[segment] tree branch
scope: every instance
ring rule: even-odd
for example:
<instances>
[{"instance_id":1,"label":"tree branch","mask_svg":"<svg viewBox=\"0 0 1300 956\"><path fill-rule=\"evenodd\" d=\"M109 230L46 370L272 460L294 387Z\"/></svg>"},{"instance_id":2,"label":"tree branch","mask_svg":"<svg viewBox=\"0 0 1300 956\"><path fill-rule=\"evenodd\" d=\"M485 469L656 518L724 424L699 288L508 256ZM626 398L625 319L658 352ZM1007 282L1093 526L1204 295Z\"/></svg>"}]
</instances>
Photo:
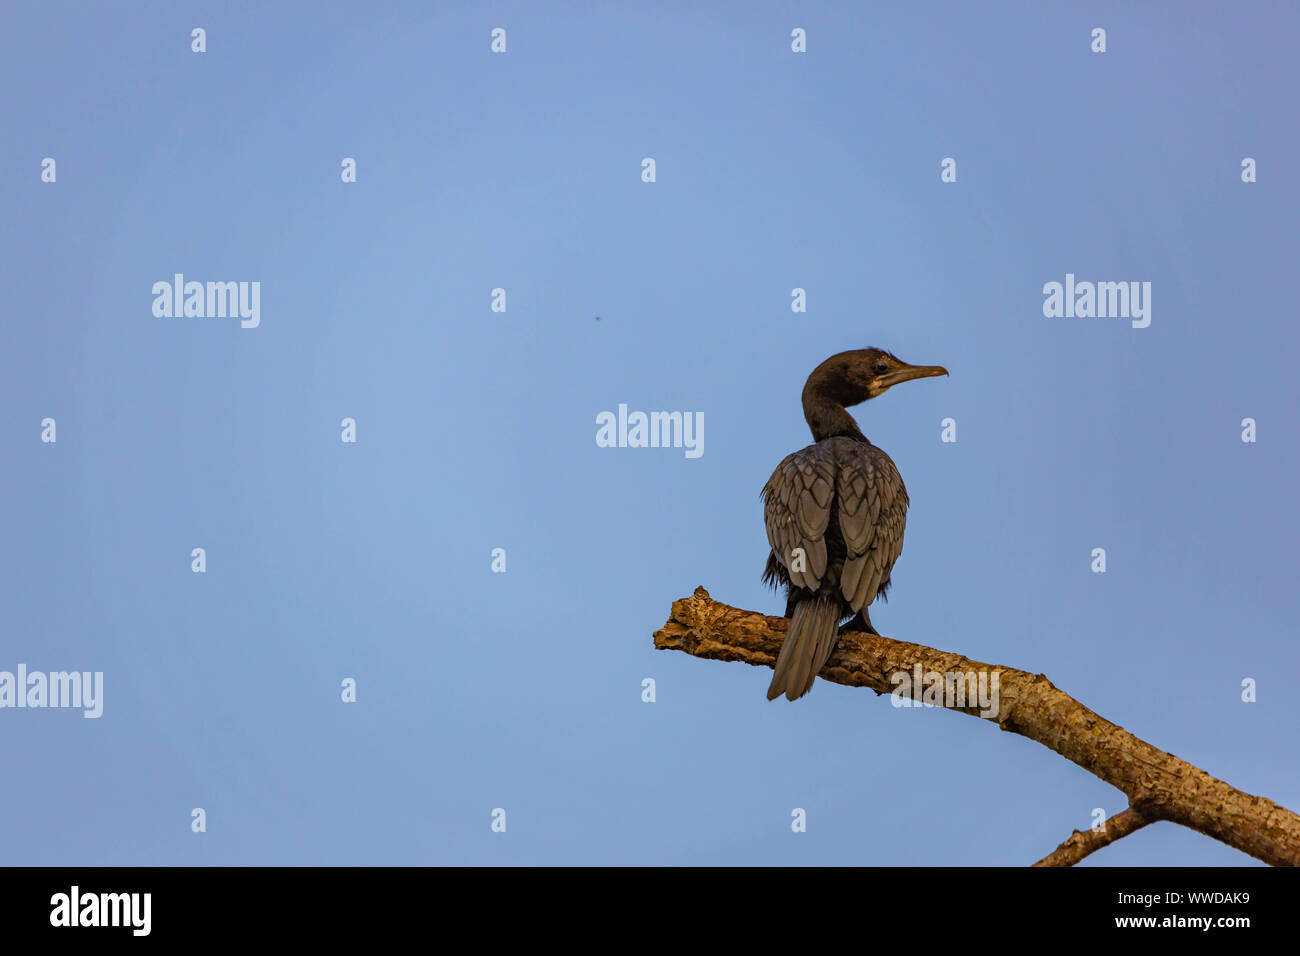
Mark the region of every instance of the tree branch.
<instances>
[{"instance_id":1,"label":"tree branch","mask_svg":"<svg viewBox=\"0 0 1300 956\"><path fill-rule=\"evenodd\" d=\"M1075 830L1071 836L1049 855L1032 866L1036 867L1065 867L1072 866L1093 852L1153 822L1130 806L1104 822L1099 830L1080 831Z\"/></svg>"},{"instance_id":2,"label":"tree branch","mask_svg":"<svg viewBox=\"0 0 1300 956\"><path fill-rule=\"evenodd\" d=\"M1161 751L1101 717L1055 687L1045 676L983 663L928 647L860 633L843 634L820 676L823 680L895 694L897 675L936 672L940 675L972 673L998 676L997 724L1001 729L1033 739L1126 793L1133 811L1149 821L1166 820L1182 824L1272 865L1300 865L1300 816L1267 799L1246 794L1170 754ZM698 657L773 667L788 621L715 602L701 586L691 597L674 601L668 623L653 635L656 648L680 650ZM979 716L980 706L962 706L942 696L938 705Z\"/></svg>"}]
</instances>

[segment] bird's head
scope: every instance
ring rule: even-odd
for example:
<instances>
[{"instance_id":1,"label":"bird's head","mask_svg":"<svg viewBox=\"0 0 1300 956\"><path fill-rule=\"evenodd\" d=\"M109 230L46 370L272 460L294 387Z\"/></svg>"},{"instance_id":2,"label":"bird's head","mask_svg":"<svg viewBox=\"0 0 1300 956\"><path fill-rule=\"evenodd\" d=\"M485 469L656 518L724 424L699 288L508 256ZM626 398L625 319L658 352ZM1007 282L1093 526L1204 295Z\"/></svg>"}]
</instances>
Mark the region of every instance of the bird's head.
<instances>
[{"instance_id":1,"label":"bird's head","mask_svg":"<svg viewBox=\"0 0 1300 956\"><path fill-rule=\"evenodd\" d=\"M885 350L873 348L840 352L821 363L809 377L805 392L811 390L846 407L877 397L897 384L914 379L949 374L943 366L915 366L904 362Z\"/></svg>"}]
</instances>

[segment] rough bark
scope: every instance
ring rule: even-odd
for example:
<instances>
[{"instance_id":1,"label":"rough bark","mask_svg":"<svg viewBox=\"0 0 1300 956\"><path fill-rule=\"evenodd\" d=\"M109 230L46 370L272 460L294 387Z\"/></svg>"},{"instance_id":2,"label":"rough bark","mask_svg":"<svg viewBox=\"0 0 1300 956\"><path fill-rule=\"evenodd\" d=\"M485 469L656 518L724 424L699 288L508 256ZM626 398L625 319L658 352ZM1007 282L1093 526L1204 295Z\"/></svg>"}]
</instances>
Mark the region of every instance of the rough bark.
<instances>
[{"instance_id":1,"label":"rough bark","mask_svg":"<svg viewBox=\"0 0 1300 956\"><path fill-rule=\"evenodd\" d=\"M900 673L913 674L918 663L924 672L999 674L999 702L995 720L1000 728L1035 740L1127 794L1135 818L1125 818L1124 827L1138 819L1177 822L1272 865L1300 865L1300 816L1270 800L1244 793L1190 764L1151 745L1095 713L1054 686L1044 675L980 662L929 647L860 633L843 634L819 678L846 685L872 688L879 693L893 693L897 686L891 678ZM714 601L702 586L691 596L674 602L667 624L653 635L656 648L680 650L698 657L773 667L788 623L785 619L739 609ZM1060 854L1063 866L1075 862L1061 847L1042 862ZM979 706L950 707L978 717ZM1090 852L1118 837L1088 848Z\"/></svg>"}]
</instances>

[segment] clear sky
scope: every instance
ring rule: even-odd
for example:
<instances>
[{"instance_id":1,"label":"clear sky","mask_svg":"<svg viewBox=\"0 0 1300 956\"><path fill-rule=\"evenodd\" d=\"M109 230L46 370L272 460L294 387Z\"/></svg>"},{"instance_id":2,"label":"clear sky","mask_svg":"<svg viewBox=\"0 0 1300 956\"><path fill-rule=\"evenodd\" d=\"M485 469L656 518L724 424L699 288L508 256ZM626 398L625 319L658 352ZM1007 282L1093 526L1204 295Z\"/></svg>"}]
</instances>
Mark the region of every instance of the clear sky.
<instances>
[{"instance_id":1,"label":"clear sky","mask_svg":"<svg viewBox=\"0 0 1300 956\"><path fill-rule=\"evenodd\" d=\"M103 711L0 709L5 864L1028 864L1126 798L1057 754L988 723L819 681L805 700L766 702L769 671L652 649L672 602L702 584L727 604L779 614L784 602L759 582L767 550L758 491L781 458L810 441L798 400L806 374L832 352L875 345L953 374L905 385L854 411L865 433L896 460L913 501L889 604L871 609L881 633L1037 673L1141 737L1240 788L1300 810L1296 443L1297 8L1291 3L949 4L876 4L497 4L9 3L0 35L0 151L3 278L0 669L103 671ZM619 407L703 413L705 451L597 447L596 415ZM195 281L260 281L260 320L154 316L152 285L178 272ZM1169 823L1099 851L1088 865L1251 864L1250 857ZM1043 285L1077 280L1151 282L1151 320L1045 317ZM505 28L507 53L490 51L492 28ZM1242 158L1257 161L1258 182L1242 183ZM807 811L807 833L791 832L792 809ZM206 29L206 53L191 52L192 28ZM1091 52L1093 27L1107 30L1105 54Z\"/></svg>"}]
</instances>

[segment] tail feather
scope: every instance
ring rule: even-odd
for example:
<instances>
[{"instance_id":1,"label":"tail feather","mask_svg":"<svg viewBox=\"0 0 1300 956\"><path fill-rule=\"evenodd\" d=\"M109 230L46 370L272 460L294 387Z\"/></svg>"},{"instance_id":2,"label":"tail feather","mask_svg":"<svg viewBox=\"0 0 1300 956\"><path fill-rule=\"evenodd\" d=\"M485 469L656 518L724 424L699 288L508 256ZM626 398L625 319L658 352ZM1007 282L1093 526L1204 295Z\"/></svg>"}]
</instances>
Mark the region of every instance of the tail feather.
<instances>
[{"instance_id":1,"label":"tail feather","mask_svg":"<svg viewBox=\"0 0 1300 956\"><path fill-rule=\"evenodd\" d=\"M835 596L817 595L801 601L796 605L774 669L774 673L766 698L771 701L784 692L789 700L796 700L809 690L837 642L840 602Z\"/></svg>"}]
</instances>

